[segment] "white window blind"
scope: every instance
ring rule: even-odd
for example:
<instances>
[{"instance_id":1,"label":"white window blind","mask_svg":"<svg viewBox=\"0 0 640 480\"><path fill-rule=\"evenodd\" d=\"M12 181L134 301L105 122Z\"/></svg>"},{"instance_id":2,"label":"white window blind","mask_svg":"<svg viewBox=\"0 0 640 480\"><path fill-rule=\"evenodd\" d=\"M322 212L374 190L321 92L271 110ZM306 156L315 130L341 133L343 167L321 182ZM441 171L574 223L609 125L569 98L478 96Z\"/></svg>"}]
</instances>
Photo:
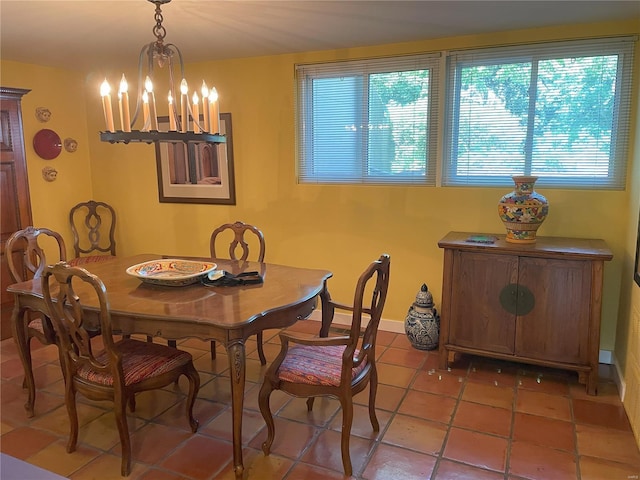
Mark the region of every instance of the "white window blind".
<instances>
[{"instance_id":1,"label":"white window blind","mask_svg":"<svg viewBox=\"0 0 640 480\"><path fill-rule=\"evenodd\" d=\"M433 54L303 65L296 65L296 146L298 182L303 183L402 184L435 185L436 170L439 64L440 54Z\"/></svg>"},{"instance_id":2,"label":"white window blind","mask_svg":"<svg viewBox=\"0 0 640 480\"><path fill-rule=\"evenodd\" d=\"M512 185L511 175L534 175L540 177L535 186L573 188L624 189L627 166L634 38L610 39L566 42L450 52L447 61L446 123L444 136L443 185L464 185L493 186Z\"/></svg>"}]
</instances>

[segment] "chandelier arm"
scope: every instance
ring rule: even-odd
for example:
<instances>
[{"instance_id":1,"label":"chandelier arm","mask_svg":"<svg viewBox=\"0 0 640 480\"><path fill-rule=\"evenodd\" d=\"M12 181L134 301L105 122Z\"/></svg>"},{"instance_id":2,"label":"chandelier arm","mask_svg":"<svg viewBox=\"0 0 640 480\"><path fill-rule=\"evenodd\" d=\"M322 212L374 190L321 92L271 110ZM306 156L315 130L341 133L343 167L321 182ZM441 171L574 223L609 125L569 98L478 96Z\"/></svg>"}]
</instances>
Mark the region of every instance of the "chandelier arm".
<instances>
[{"instance_id":1,"label":"chandelier arm","mask_svg":"<svg viewBox=\"0 0 640 480\"><path fill-rule=\"evenodd\" d=\"M180 73L180 81L185 78L184 63L182 54L178 46L172 43L165 44L165 49L176 54L179 61ZM175 79L173 75L174 63L174 55L170 55L169 58L170 85L172 90L172 96L176 98L174 93L175 89ZM191 102L187 101L188 114L186 119L179 118L180 121L175 123L180 127L182 127L182 122L186 122L186 129L188 132L188 118L190 114L192 116ZM174 102L175 118L178 119L177 110L177 102Z\"/></svg>"},{"instance_id":2,"label":"chandelier arm","mask_svg":"<svg viewBox=\"0 0 640 480\"><path fill-rule=\"evenodd\" d=\"M131 128L136 122L141 109L142 101L142 92L144 83L143 72L144 56L149 56L149 52L153 50L154 43L150 43L143 46L139 54L138 69L137 97L136 102L136 109L131 121Z\"/></svg>"},{"instance_id":3,"label":"chandelier arm","mask_svg":"<svg viewBox=\"0 0 640 480\"><path fill-rule=\"evenodd\" d=\"M166 48L170 48L177 54L179 61L180 68L181 78L185 78L183 57L180 50L178 46L172 43L168 43L170 44L166 44ZM198 119L194 119L201 131L205 131L203 125L198 117ZM192 106L190 102L187 102L188 112L189 110L189 115L193 118ZM170 58L170 72L172 72L173 65L173 55ZM170 73L170 82L172 86L174 85L172 73ZM188 118L187 120L187 131L188 129ZM203 111L203 116L206 115Z\"/></svg>"},{"instance_id":4,"label":"chandelier arm","mask_svg":"<svg viewBox=\"0 0 640 480\"><path fill-rule=\"evenodd\" d=\"M180 131L181 122L178 116L177 105L177 99L179 99L176 94L174 71L173 57L169 57L169 66L168 70L169 78L169 88L171 97L174 99L170 106L168 115L173 117L176 127Z\"/></svg>"}]
</instances>

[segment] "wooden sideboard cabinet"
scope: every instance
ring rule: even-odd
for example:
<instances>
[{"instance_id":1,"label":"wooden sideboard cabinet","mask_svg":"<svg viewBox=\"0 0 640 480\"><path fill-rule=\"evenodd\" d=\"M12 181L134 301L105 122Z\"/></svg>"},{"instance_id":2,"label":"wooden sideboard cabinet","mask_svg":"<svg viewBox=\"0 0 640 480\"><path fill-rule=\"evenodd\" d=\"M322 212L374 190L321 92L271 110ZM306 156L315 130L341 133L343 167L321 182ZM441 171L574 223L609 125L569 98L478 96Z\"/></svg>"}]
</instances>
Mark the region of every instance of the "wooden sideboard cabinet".
<instances>
[{"instance_id":1,"label":"wooden sideboard cabinet","mask_svg":"<svg viewBox=\"0 0 640 480\"><path fill-rule=\"evenodd\" d=\"M505 235L486 235L497 238L493 243L478 243L467 241L474 233L451 232L437 243L444 251L444 264L439 355L441 368L446 368L457 352L576 371L580 382L586 385L587 392L593 395L597 394L600 328L604 261L612 260L612 254L603 240L554 237L538 237L536 244L525 245L505 242Z\"/></svg>"}]
</instances>

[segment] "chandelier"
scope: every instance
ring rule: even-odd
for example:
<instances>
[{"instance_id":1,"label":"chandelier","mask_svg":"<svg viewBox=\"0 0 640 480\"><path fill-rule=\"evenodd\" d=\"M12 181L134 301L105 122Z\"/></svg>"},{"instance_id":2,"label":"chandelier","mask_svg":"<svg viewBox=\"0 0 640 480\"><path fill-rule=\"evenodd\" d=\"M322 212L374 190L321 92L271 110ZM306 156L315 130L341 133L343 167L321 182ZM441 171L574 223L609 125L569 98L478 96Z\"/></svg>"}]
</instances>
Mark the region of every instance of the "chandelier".
<instances>
[{"instance_id":1,"label":"chandelier","mask_svg":"<svg viewBox=\"0 0 640 480\"><path fill-rule=\"evenodd\" d=\"M106 78L100 88L106 127L106 131L100 133L101 140L112 143L147 142L194 142L225 143L225 136L219 133L220 117L217 91L214 87L210 90L203 79L200 98L195 90L190 101L188 84L185 78L182 54L176 45L164 42L166 31L162 24L163 19L161 5L168 3L172 0L147 0L156 6L154 18L156 23L152 30L157 40L144 46L140 53L138 67L138 88L134 114L130 115L129 85L123 73L117 95L117 107L120 129L116 131L111 94L111 87ZM156 92L154 88L154 63L161 69L167 66L169 85L166 101L168 106L168 123L160 129L156 107ZM179 66L179 84L176 89L175 61L177 56ZM133 129L136 124L140 126L138 130ZM200 99L203 103L200 111Z\"/></svg>"}]
</instances>

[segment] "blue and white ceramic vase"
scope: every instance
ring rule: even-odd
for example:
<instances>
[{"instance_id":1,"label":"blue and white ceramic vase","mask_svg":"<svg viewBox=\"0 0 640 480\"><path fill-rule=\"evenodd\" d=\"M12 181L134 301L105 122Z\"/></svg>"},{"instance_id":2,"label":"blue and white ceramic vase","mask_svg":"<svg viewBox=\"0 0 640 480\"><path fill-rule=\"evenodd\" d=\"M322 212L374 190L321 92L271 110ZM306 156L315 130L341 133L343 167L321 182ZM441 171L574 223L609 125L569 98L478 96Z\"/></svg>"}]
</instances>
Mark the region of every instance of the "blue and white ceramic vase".
<instances>
[{"instance_id":1,"label":"blue and white ceramic vase","mask_svg":"<svg viewBox=\"0 0 640 480\"><path fill-rule=\"evenodd\" d=\"M420 350L432 350L438 347L439 342L440 318L434 306L432 294L428 290L427 285L423 284L416 297L416 300L410 308L405 321L405 331L408 338L413 347Z\"/></svg>"}]
</instances>

